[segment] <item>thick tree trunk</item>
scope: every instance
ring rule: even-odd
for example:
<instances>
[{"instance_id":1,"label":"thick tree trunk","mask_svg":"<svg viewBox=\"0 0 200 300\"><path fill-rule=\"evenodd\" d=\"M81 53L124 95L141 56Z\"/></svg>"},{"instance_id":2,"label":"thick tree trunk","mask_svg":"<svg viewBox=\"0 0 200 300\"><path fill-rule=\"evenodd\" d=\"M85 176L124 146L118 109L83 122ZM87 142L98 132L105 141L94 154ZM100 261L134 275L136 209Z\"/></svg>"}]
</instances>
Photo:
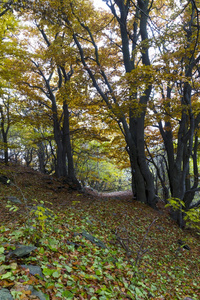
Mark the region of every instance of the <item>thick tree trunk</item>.
<instances>
[{"instance_id":1,"label":"thick tree trunk","mask_svg":"<svg viewBox=\"0 0 200 300\"><path fill-rule=\"evenodd\" d=\"M57 119L57 117L54 121L54 138L56 143L57 149L56 154L56 159L55 172L57 177L65 177L67 176L66 161L66 152L64 152L62 140L62 136Z\"/></svg>"},{"instance_id":2,"label":"thick tree trunk","mask_svg":"<svg viewBox=\"0 0 200 300\"><path fill-rule=\"evenodd\" d=\"M130 116L130 126L129 128L124 118L122 121L124 129L127 146L127 151L129 155L131 168L132 178L132 188L134 197L139 201L149 205L154 208L156 207L157 198L155 194L154 181L153 175L151 173L147 164L144 145L144 126L140 126L144 121L144 114L139 118L135 118L135 119Z\"/></svg>"},{"instance_id":3,"label":"thick tree trunk","mask_svg":"<svg viewBox=\"0 0 200 300\"><path fill-rule=\"evenodd\" d=\"M128 146L130 161L131 162L132 176L133 177L132 184L133 194L135 195L136 199L151 206L151 207L156 208L156 204L157 200L155 193L154 183L154 179L148 166L146 158L145 149L144 127L144 123L147 103L148 103L152 87L149 84L144 92L144 95L140 97L139 102L143 108L143 112L138 112L138 116L134 118L135 112L130 107L129 120L129 128L130 134L127 134L127 129L124 125L124 130L126 134L126 141ZM127 73L134 69L134 65L130 58L131 56L129 50L129 41L127 33L126 22L127 18L127 14L123 7L119 5L119 7L121 14L120 26L123 50L124 65ZM148 16L148 1L138 1L138 7L140 7L140 31L141 37L144 42L148 40L147 24ZM150 62L148 50L148 44L146 47L144 43L142 51L142 61L145 66L150 65ZM137 99L137 94L133 94L130 98ZM126 8L128 11L128 6Z\"/></svg>"},{"instance_id":4,"label":"thick tree trunk","mask_svg":"<svg viewBox=\"0 0 200 300\"><path fill-rule=\"evenodd\" d=\"M57 177L63 177L67 183L69 183L72 188L77 189L81 189L81 185L77 179L75 174L73 158L71 144L70 136L69 121L69 113L68 106L66 102L64 102L63 105L63 120L62 129L60 128L60 124L59 124L57 115L54 112L54 138L56 142L57 150L56 163L55 168L55 172Z\"/></svg>"},{"instance_id":5,"label":"thick tree trunk","mask_svg":"<svg viewBox=\"0 0 200 300\"><path fill-rule=\"evenodd\" d=\"M38 151L37 151L39 163L39 171L44 174L46 173L45 166L45 153L44 146L43 142L39 142L37 146L38 146Z\"/></svg>"},{"instance_id":6,"label":"thick tree trunk","mask_svg":"<svg viewBox=\"0 0 200 300\"><path fill-rule=\"evenodd\" d=\"M155 194L154 181L153 175L151 173L147 164L145 154L143 149L143 154L138 154L139 149L134 148L130 145L128 148L128 152L131 164L132 182L132 186L133 194L136 199L137 200L146 204L152 207L152 208L156 208L157 198Z\"/></svg>"},{"instance_id":7,"label":"thick tree trunk","mask_svg":"<svg viewBox=\"0 0 200 300\"><path fill-rule=\"evenodd\" d=\"M10 125L9 124L9 111L7 107L7 116L8 124L6 130L5 127L5 119L2 105L0 105L0 110L1 122L0 126L1 124L1 130L3 139L3 143L4 157L5 164L8 164L8 133Z\"/></svg>"},{"instance_id":8,"label":"thick tree trunk","mask_svg":"<svg viewBox=\"0 0 200 300\"><path fill-rule=\"evenodd\" d=\"M81 185L77 179L75 173L73 157L71 143L70 135L69 120L69 113L68 106L66 102L64 102L63 105L64 118L63 125L63 135L62 139L63 145L63 155L67 155L68 167L68 171L67 178L70 184L71 182L74 187L74 188L81 189Z\"/></svg>"},{"instance_id":9,"label":"thick tree trunk","mask_svg":"<svg viewBox=\"0 0 200 300\"><path fill-rule=\"evenodd\" d=\"M24 158L26 163L26 166L29 167L32 161L33 157L33 148L25 150Z\"/></svg>"},{"instance_id":10,"label":"thick tree trunk","mask_svg":"<svg viewBox=\"0 0 200 300\"><path fill-rule=\"evenodd\" d=\"M164 143L167 154L169 168L168 173L170 185L171 197L180 199L184 201L185 207L175 211L172 208L171 214L172 218L178 223L180 227L184 227L184 222L183 218L184 214L183 210L188 210L192 201L194 197L195 193L194 191L198 184L198 176L196 176L198 173L196 162L196 157L197 153L195 150L195 126L194 115L191 110L191 93L192 89L189 82L184 82L183 94L181 99L182 113L181 118L179 122L179 128L178 132L177 145L175 150L174 147L174 141L172 133L172 130L164 131L161 122L159 124L160 131L163 138ZM194 182L192 190L190 187L190 178L189 174L190 158L193 158L194 166ZM190 66L188 66L188 70L185 75L190 79L192 75ZM165 128L171 128L171 123L169 122L165 124ZM169 91L167 98L170 99L171 95Z\"/></svg>"},{"instance_id":11,"label":"thick tree trunk","mask_svg":"<svg viewBox=\"0 0 200 300\"><path fill-rule=\"evenodd\" d=\"M4 144L4 158L5 164L8 164L8 157L9 159L8 150L8 145L7 136L4 136L3 140Z\"/></svg>"}]
</instances>

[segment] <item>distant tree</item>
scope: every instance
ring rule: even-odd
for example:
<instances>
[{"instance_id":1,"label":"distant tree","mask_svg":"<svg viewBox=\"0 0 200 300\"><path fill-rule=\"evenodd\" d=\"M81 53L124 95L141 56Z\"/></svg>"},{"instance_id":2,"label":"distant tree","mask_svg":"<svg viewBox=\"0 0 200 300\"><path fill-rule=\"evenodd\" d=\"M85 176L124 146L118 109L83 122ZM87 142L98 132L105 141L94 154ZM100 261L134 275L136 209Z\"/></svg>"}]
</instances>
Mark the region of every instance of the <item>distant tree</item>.
<instances>
[{"instance_id":1,"label":"distant tree","mask_svg":"<svg viewBox=\"0 0 200 300\"><path fill-rule=\"evenodd\" d=\"M79 140L79 145L74 147L75 152L75 156L76 168L77 175L83 186L89 186L99 191L106 191L125 190L130 189L130 177L126 172L124 164L122 169L120 166L116 161L116 164L113 158L109 159L112 152L112 141L99 142L94 140L88 142L83 139L81 144L81 140Z\"/></svg>"}]
</instances>

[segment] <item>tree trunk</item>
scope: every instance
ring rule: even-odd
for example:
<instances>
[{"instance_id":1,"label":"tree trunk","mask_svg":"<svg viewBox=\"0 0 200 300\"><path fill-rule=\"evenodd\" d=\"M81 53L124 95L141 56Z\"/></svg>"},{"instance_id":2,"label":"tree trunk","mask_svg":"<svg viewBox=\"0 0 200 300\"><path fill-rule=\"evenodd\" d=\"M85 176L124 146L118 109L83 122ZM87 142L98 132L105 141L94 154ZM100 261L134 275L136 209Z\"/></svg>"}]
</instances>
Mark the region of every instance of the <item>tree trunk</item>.
<instances>
[{"instance_id":1,"label":"tree trunk","mask_svg":"<svg viewBox=\"0 0 200 300\"><path fill-rule=\"evenodd\" d=\"M136 118L132 117L132 113L130 110L130 128L127 124L125 118L122 118L121 121L123 125L125 137L127 145L127 151L129 155L131 167L132 179L132 189L134 197L139 201L149 205L154 208L156 208L157 196L156 198L154 184L154 179L151 173L147 164L144 145L144 126L141 125L144 124L144 118L145 114L144 113L139 117Z\"/></svg>"},{"instance_id":2,"label":"tree trunk","mask_svg":"<svg viewBox=\"0 0 200 300\"><path fill-rule=\"evenodd\" d=\"M68 106L66 102L64 102L63 105L64 118L63 123L63 134L62 138L63 148L63 154L65 157L63 157L63 162L66 157L67 154L68 168L67 180L73 185L74 188L81 189L81 185L77 179L75 173L73 157L71 143L70 135L69 120L69 113Z\"/></svg>"},{"instance_id":3,"label":"tree trunk","mask_svg":"<svg viewBox=\"0 0 200 300\"><path fill-rule=\"evenodd\" d=\"M147 204L154 208L156 208L157 197L155 196L154 179L147 164L146 156L145 152L144 135L144 123L147 103L148 103L152 87L150 85L145 88L144 95L140 97L139 102L143 108L142 113L138 112L138 116L134 118L135 112L130 107L129 120L129 128L127 128L126 122L124 119L122 122L124 128L127 145L128 152L130 159L131 168L132 176L132 185L133 193L137 200ZM123 57L125 69L127 73L131 72L134 68L134 62L131 58L129 40L127 32L127 26L128 4L123 4L119 2L118 6L120 11L120 21L118 17L120 25L121 36ZM147 23L149 11L148 10L148 5L149 1L138 1L138 6L140 9L140 32L142 41L148 41ZM143 65L149 66L150 62L148 50L148 45L144 43L141 50L142 57L142 61ZM133 94L129 98L137 99L137 94ZM133 49L135 48L135 44L133 44ZM137 32L134 37L136 39ZM137 27L135 23L135 30ZM138 11L135 13L138 14Z\"/></svg>"},{"instance_id":4,"label":"tree trunk","mask_svg":"<svg viewBox=\"0 0 200 300\"><path fill-rule=\"evenodd\" d=\"M134 126L134 133L137 137L136 138L137 142L135 144L135 139L133 139L131 134L126 139L128 147L128 152L130 160L131 165L132 181L132 188L134 197L139 201L149 205L154 208L156 208L157 198L155 194L154 181L153 175L151 173L147 164L144 146L144 127L140 126L140 130L136 131Z\"/></svg>"},{"instance_id":5,"label":"tree trunk","mask_svg":"<svg viewBox=\"0 0 200 300\"><path fill-rule=\"evenodd\" d=\"M4 150L4 158L5 164L8 164L8 146L7 135L4 134L3 136Z\"/></svg>"},{"instance_id":6,"label":"tree trunk","mask_svg":"<svg viewBox=\"0 0 200 300\"><path fill-rule=\"evenodd\" d=\"M8 138L7 140L8 136L8 133L10 125L9 122L9 111L7 107L8 123L6 130L5 127L5 119L2 105L0 105L1 124L1 131L3 139L3 144L4 156L4 160L5 164L8 164Z\"/></svg>"},{"instance_id":7,"label":"tree trunk","mask_svg":"<svg viewBox=\"0 0 200 300\"><path fill-rule=\"evenodd\" d=\"M57 118L57 116L54 116L54 137L56 144L57 148L56 153L56 159L55 172L57 177L65 177L67 176L66 161L66 154L63 150L62 136L61 132Z\"/></svg>"},{"instance_id":8,"label":"tree trunk","mask_svg":"<svg viewBox=\"0 0 200 300\"><path fill-rule=\"evenodd\" d=\"M46 173L45 164L45 153L44 146L43 142L39 142L37 146L38 146L38 151L37 151L39 163L39 171L44 174Z\"/></svg>"}]
</instances>

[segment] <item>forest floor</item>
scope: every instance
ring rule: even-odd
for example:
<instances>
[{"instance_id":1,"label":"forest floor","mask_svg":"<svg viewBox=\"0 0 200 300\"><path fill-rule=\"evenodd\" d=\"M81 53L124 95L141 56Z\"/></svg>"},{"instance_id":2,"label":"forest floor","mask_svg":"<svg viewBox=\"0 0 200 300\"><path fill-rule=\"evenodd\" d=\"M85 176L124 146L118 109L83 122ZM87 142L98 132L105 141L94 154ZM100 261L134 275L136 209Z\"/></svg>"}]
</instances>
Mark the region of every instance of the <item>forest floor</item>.
<instances>
[{"instance_id":1,"label":"forest floor","mask_svg":"<svg viewBox=\"0 0 200 300\"><path fill-rule=\"evenodd\" d=\"M0 164L0 175L9 178L11 184L0 183L0 292L3 288L11 293L14 299L45 299L49 300L64 299L102 299L161 299L181 300L189 297L195 300L200 299L200 236L197 231L190 229L181 230L169 217L168 209L164 208L164 203L160 202L158 211L154 210L147 206L132 199L131 191L99 194L89 192L84 194L73 190L61 180L40 173L29 168L15 165L7 166ZM37 250L24 257L17 258L10 255L10 251L20 245L35 245ZM21 268L24 264L40 266L44 276L33 275L26 269ZM34 295L27 286L31 285L43 293L43 297ZM13 204L9 199L19 199L20 203ZM45 208L49 208L51 216L47 213ZM88 236L95 239L88 240ZM36 206L36 210L30 209ZM10 203L10 208L6 206Z\"/></svg>"}]
</instances>

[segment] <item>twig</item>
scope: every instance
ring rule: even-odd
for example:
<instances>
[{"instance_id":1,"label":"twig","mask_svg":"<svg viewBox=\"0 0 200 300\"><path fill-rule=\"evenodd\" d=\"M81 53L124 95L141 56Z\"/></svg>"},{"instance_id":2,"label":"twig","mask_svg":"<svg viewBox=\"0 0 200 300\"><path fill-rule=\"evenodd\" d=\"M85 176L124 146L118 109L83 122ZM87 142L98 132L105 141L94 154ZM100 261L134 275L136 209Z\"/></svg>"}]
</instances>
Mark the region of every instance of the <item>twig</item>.
<instances>
[{"instance_id":1,"label":"twig","mask_svg":"<svg viewBox=\"0 0 200 300\"><path fill-rule=\"evenodd\" d=\"M155 218L152 222L147 229L145 234L143 238L138 251L137 252L137 256L135 260L135 268L138 265L142 257L148 250L146 248L144 251L143 247L144 243L149 232L154 223L159 219L157 218ZM134 274L135 276L135 272L136 272L135 270Z\"/></svg>"}]
</instances>

